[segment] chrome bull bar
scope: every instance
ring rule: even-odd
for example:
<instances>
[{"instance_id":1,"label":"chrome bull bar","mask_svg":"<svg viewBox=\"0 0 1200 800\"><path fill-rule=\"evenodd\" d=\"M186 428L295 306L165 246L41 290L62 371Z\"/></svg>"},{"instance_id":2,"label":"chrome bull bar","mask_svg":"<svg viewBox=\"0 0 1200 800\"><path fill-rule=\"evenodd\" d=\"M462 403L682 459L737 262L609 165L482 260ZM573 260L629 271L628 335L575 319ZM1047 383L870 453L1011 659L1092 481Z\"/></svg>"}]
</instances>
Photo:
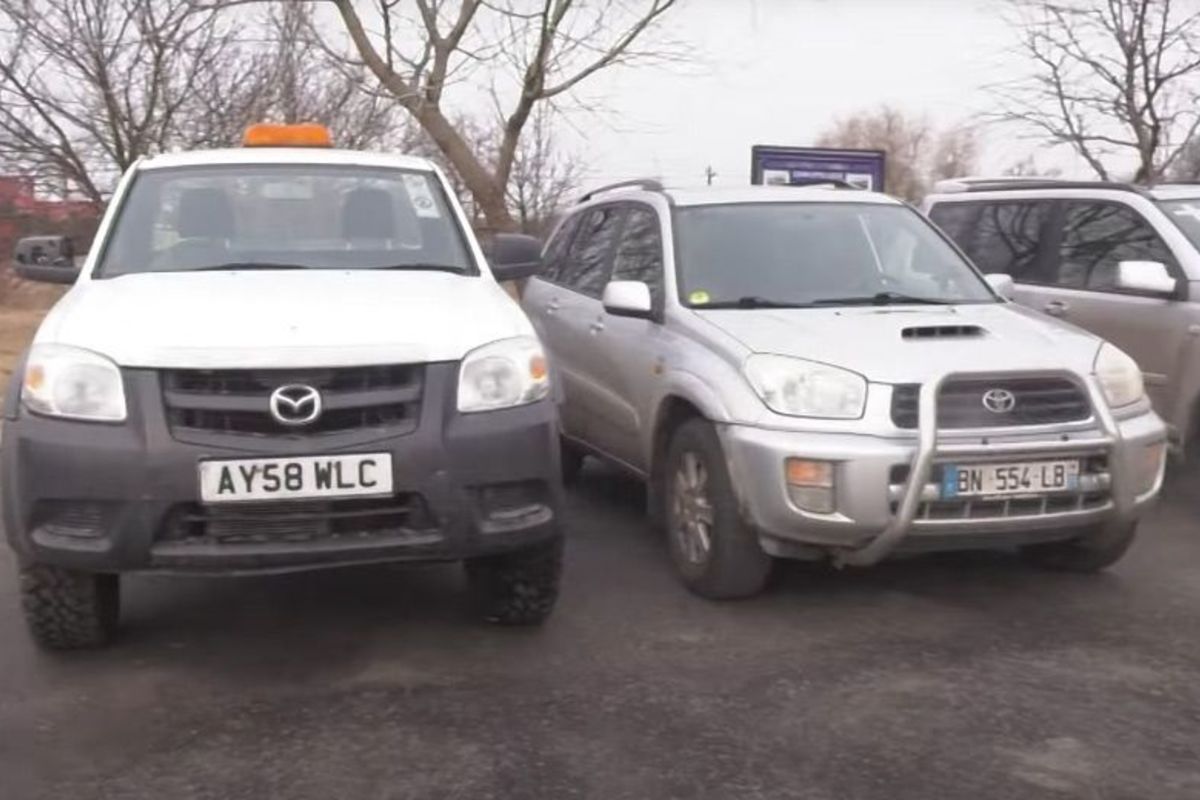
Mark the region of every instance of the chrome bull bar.
<instances>
[{"instance_id":1,"label":"chrome bull bar","mask_svg":"<svg viewBox=\"0 0 1200 800\"><path fill-rule=\"evenodd\" d=\"M840 550L833 557L836 566L870 566L885 558L909 535L935 460L951 456L992 456L1005 453L1039 455L1080 450L1081 446L1107 452L1112 491L1111 495L1115 513L1109 525L1126 524L1134 509L1134 499L1125 476L1126 465L1118 452L1121 434L1095 376L1083 376L1082 383L1087 392L1093 415L1103 436L1082 441L1066 440L988 444L949 444L938 447L938 397L944 382L956 378L978 378L978 373L942 373L921 386L918 405L918 447L910 463L910 468L897 510L883 531L867 544L859 548Z\"/></svg>"}]
</instances>

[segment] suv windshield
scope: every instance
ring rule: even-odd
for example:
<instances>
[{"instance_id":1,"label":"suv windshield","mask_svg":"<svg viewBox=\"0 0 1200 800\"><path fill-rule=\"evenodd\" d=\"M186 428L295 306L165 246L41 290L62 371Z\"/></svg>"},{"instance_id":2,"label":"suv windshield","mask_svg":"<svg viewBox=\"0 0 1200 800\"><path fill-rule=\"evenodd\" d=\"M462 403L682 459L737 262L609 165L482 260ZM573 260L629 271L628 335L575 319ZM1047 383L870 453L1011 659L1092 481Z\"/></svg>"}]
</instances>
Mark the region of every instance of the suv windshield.
<instances>
[{"instance_id":1,"label":"suv windshield","mask_svg":"<svg viewBox=\"0 0 1200 800\"><path fill-rule=\"evenodd\" d=\"M131 273L242 269L435 269L474 274L475 268L439 184L431 173L396 169L330 165L237 165L147 169L138 174L117 217L115 230L98 266L97 277L112 277Z\"/></svg>"},{"instance_id":2,"label":"suv windshield","mask_svg":"<svg viewBox=\"0 0 1200 800\"><path fill-rule=\"evenodd\" d=\"M682 302L693 307L790 307L906 303L995 303L996 297L984 281L928 223L908 207L878 204L798 202L700 206L677 210L678 272Z\"/></svg>"},{"instance_id":3,"label":"suv windshield","mask_svg":"<svg viewBox=\"0 0 1200 800\"><path fill-rule=\"evenodd\" d=\"M1195 247L1200 248L1200 198L1182 200L1160 201L1160 205L1168 216L1172 219L1188 238Z\"/></svg>"}]
</instances>

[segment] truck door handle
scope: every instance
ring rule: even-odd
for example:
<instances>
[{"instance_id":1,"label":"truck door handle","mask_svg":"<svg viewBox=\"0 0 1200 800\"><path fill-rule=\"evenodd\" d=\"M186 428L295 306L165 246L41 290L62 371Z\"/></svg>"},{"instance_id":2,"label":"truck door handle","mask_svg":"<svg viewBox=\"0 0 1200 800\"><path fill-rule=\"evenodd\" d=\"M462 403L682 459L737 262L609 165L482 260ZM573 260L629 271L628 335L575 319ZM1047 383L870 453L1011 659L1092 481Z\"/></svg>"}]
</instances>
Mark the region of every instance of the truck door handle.
<instances>
[{"instance_id":1,"label":"truck door handle","mask_svg":"<svg viewBox=\"0 0 1200 800\"><path fill-rule=\"evenodd\" d=\"M552 315L556 314L559 309L559 302L556 297L545 304L544 308L547 314Z\"/></svg>"},{"instance_id":2,"label":"truck door handle","mask_svg":"<svg viewBox=\"0 0 1200 800\"><path fill-rule=\"evenodd\" d=\"M1046 303L1043 308L1046 313L1053 316L1063 316L1069 309L1068 303L1058 300L1053 300Z\"/></svg>"},{"instance_id":3,"label":"truck door handle","mask_svg":"<svg viewBox=\"0 0 1200 800\"><path fill-rule=\"evenodd\" d=\"M605 326L603 320L595 320L589 327L589 332L594 335L601 333L604 329Z\"/></svg>"}]
</instances>

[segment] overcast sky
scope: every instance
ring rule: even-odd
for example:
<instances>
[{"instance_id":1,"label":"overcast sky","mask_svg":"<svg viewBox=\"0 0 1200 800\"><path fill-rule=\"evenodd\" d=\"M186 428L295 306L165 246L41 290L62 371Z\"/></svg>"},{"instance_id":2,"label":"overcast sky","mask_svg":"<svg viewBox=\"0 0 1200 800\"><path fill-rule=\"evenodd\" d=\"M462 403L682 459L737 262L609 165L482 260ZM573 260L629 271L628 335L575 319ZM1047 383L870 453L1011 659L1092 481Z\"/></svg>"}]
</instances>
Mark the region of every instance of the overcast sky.
<instances>
[{"instance_id":1,"label":"overcast sky","mask_svg":"<svg viewBox=\"0 0 1200 800\"><path fill-rule=\"evenodd\" d=\"M1014 36L1002 18L1000 0L684 0L669 21L672 35L695 45L696 61L685 68L621 69L599 75L584 91L586 101L599 100L608 111L599 117L576 113L568 144L588 158L590 183L656 174L673 183L699 183L710 163L723 183L747 183L752 144L811 145L820 131L841 116L886 102L944 125L970 120L989 103L986 84L1016 75L1020 65L1011 58ZM1038 153L1039 164L1073 168L1069 155L1045 152L1038 144L989 133L982 172L998 172L1029 153Z\"/></svg>"}]
</instances>

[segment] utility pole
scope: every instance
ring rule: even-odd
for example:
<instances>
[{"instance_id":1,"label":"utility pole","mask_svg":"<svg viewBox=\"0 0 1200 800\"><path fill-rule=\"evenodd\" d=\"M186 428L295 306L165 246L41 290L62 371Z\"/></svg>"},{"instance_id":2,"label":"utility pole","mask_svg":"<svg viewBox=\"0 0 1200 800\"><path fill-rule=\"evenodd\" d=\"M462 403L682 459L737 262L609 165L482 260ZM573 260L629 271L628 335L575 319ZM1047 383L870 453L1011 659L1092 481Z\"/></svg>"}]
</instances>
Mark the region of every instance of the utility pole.
<instances>
[{"instance_id":1,"label":"utility pole","mask_svg":"<svg viewBox=\"0 0 1200 800\"><path fill-rule=\"evenodd\" d=\"M714 179L718 174L711 165L708 165L705 170L705 176L708 187L712 185Z\"/></svg>"}]
</instances>

